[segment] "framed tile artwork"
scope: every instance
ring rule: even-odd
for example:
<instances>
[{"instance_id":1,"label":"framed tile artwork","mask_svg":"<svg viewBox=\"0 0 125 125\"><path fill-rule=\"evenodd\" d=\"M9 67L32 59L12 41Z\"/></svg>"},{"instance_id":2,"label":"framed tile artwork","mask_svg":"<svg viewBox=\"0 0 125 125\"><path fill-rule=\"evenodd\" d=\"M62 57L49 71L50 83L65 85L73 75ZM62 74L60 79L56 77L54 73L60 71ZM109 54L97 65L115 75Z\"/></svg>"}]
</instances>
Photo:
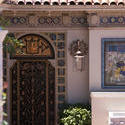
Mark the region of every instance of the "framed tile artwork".
<instances>
[{"instance_id":1,"label":"framed tile artwork","mask_svg":"<svg viewBox=\"0 0 125 125\"><path fill-rule=\"evenodd\" d=\"M102 38L101 43L102 44L101 47L102 58L101 59L101 71L102 69L101 76L102 84L102 88L107 88L111 89L114 88L118 88L125 89L125 38Z\"/></svg>"}]
</instances>

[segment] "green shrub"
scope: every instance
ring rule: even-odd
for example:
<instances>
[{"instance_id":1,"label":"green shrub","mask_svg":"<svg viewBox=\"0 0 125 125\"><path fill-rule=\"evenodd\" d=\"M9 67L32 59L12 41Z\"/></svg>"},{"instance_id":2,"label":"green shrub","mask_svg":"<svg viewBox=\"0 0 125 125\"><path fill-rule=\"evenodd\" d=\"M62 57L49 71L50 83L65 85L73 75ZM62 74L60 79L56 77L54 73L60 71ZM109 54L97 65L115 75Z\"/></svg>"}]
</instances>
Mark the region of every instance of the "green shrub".
<instances>
[{"instance_id":1,"label":"green shrub","mask_svg":"<svg viewBox=\"0 0 125 125\"><path fill-rule=\"evenodd\" d=\"M69 105L65 106L61 112L60 113L60 119L59 121L60 125L91 125L91 117L90 106L88 105L84 106L84 105L77 104L75 105Z\"/></svg>"}]
</instances>

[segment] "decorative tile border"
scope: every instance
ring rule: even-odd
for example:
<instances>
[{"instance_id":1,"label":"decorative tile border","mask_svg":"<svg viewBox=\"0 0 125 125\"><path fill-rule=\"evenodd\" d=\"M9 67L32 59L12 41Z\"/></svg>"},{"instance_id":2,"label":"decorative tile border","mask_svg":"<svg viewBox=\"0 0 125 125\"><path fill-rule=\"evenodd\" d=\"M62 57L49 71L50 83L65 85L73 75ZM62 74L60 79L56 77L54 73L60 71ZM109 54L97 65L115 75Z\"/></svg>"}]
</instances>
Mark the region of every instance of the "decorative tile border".
<instances>
[{"instance_id":1,"label":"decorative tile border","mask_svg":"<svg viewBox=\"0 0 125 125\"><path fill-rule=\"evenodd\" d=\"M107 15L103 16L101 15L99 16L97 12L96 17L91 14L90 15L86 15L82 13L78 12L76 13L72 13L72 14L69 12L65 13L57 12L59 13L54 13L49 15L48 12L46 15L43 13L38 14L34 13L31 14L27 13L25 15L17 13L16 12L15 16L12 14L5 14L6 16L4 17L10 21L10 25L7 27L11 27L17 28L19 27L24 28L28 27L36 28L34 27L44 28L49 27L47 28L62 27L79 27L98 26L99 27L103 26L108 27L112 26L112 27L125 25L125 16L123 15ZM7 16L8 15L10 16Z\"/></svg>"},{"instance_id":2,"label":"decorative tile border","mask_svg":"<svg viewBox=\"0 0 125 125\"><path fill-rule=\"evenodd\" d=\"M10 19L10 23L15 24L19 24L17 25L21 24L19 25L24 24L28 21L26 17L13 17Z\"/></svg>"},{"instance_id":3,"label":"decorative tile border","mask_svg":"<svg viewBox=\"0 0 125 125\"><path fill-rule=\"evenodd\" d=\"M125 17L123 16L106 16L104 17L100 17L100 23L101 25L105 25L116 24L114 25L119 24L125 25Z\"/></svg>"},{"instance_id":4,"label":"decorative tile border","mask_svg":"<svg viewBox=\"0 0 125 125\"><path fill-rule=\"evenodd\" d=\"M66 58L66 33L60 32L53 32L51 33L44 33L47 37L45 38L49 38L51 41L55 49L55 55L56 59L55 57L56 65L55 67L56 71L56 111L57 115L56 113L57 122L58 124L58 111L63 107L65 102L66 102L66 86L67 82L66 77L67 73L66 66L67 68L66 60L67 56ZM42 32L41 36L43 34Z\"/></svg>"},{"instance_id":5,"label":"decorative tile border","mask_svg":"<svg viewBox=\"0 0 125 125\"><path fill-rule=\"evenodd\" d=\"M56 16L54 17L39 17L38 19L38 23L41 25L45 24L48 25L58 25L62 24L62 20L60 16Z\"/></svg>"},{"instance_id":6,"label":"decorative tile border","mask_svg":"<svg viewBox=\"0 0 125 125\"><path fill-rule=\"evenodd\" d=\"M87 24L87 17L81 16L72 16L71 19L71 23L74 24L84 25Z\"/></svg>"},{"instance_id":7,"label":"decorative tile border","mask_svg":"<svg viewBox=\"0 0 125 125\"><path fill-rule=\"evenodd\" d=\"M7 18L10 22L9 28L10 27L15 27L13 28L19 27L23 28L24 27L51 27L49 28L58 27L84 27L89 26L89 24L88 20L86 16L78 15L71 16L69 15L65 17L64 15L55 16L57 15L53 16L15 16L7 17ZM125 16L100 16L99 19L99 24L94 25L97 26L95 25L101 26L114 26L125 25Z\"/></svg>"},{"instance_id":8,"label":"decorative tile border","mask_svg":"<svg viewBox=\"0 0 125 125\"><path fill-rule=\"evenodd\" d=\"M58 121L58 112L62 106L63 106L66 101L66 81L67 83L66 76L67 72L66 67L67 66L66 61L66 57L67 59L66 54L66 33L60 32L53 33L55 32L51 33L46 33L47 37L45 38L49 37L50 40L52 40L52 42L55 48L55 52L56 56L55 55L56 59L55 57L56 64L55 69L56 67L56 102L57 118L57 123Z\"/></svg>"},{"instance_id":9,"label":"decorative tile border","mask_svg":"<svg viewBox=\"0 0 125 125\"><path fill-rule=\"evenodd\" d=\"M63 33L58 33L59 32L55 33L47 33L48 37L52 40L54 47L55 45L56 63L56 81L58 97L57 96L58 108L59 110L64 103L65 103L66 99L66 90L65 92L66 88L65 90L66 85L65 87L66 83L66 34L62 32Z\"/></svg>"},{"instance_id":10,"label":"decorative tile border","mask_svg":"<svg viewBox=\"0 0 125 125\"><path fill-rule=\"evenodd\" d=\"M63 15L61 16L9 16L4 18L8 19L10 23L8 27L13 27L14 25L14 29L16 27L62 27L66 26L70 27L71 25L71 27L80 26L86 26L88 25L87 20L88 19L84 16L67 16L65 20L63 17ZM66 24L65 22L66 20Z\"/></svg>"}]
</instances>

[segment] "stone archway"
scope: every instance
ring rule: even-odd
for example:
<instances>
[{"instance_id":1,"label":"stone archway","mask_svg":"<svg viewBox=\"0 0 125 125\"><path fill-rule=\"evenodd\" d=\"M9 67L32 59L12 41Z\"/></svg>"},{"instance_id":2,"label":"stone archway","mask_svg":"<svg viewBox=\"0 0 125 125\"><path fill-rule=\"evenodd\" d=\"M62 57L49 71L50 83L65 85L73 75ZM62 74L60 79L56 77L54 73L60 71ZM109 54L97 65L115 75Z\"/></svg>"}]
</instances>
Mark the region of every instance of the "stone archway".
<instances>
[{"instance_id":1,"label":"stone archway","mask_svg":"<svg viewBox=\"0 0 125 125\"><path fill-rule=\"evenodd\" d=\"M36 34L27 34L19 38L20 41L21 39L24 45L21 49L22 53L16 53L10 58L15 59L53 59L55 58L55 54L54 49L49 41L40 35Z\"/></svg>"}]
</instances>

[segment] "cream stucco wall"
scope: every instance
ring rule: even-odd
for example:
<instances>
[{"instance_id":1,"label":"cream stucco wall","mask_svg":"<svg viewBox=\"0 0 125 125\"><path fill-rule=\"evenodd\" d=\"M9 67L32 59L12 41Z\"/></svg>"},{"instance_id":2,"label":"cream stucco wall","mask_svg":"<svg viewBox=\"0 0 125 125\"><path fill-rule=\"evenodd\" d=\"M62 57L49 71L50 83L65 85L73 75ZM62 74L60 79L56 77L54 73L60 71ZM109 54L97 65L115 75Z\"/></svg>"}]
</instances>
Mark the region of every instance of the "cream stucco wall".
<instances>
[{"instance_id":1,"label":"cream stucco wall","mask_svg":"<svg viewBox=\"0 0 125 125\"><path fill-rule=\"evenodd\" d=\"M125 38L125 28L121 28L122 27L118 28L90 28L89 31L89 89L91 92L94 91L125 91L122 89L118 90L114 89L113 90L109 89L102 89L101 86L101 38Z\"/></svg>"},{"instance_id":2,"label":"cream stucco wall","mask_svg":"<svg viewBox=\"0 0 125 125\"><path fill-rule=\"evenodd\" d=\"M121 91L125 91L124 89L103 89L101 87L101 38L125 38L125 28L90 28L89 31L89 89L91 93L91 97L92 113L92 125L109 125L108 120L109 118L108 113L112 111L116 112L119 111L125 111L125 92L119 92Z\"/></svg>"},{"instance_id":3,"label":"cream stucco wall","mask_svg":"<svg viewBox=\"0 0 125 125\"><path fill-rule=\"evenodd\" d=\"M91 102L92 106L92 125L109 125L109 112L125 112L125 92L92 92L91 95L92 101L91 99L92 104ZM119 123L118 125L120 125Z\"/></svg>"},{"instance_id":4,"label":"cream stucco wall","mask_svg":"<svg viewBox=\"0 0 125 125\"><path fill-rule=\"evenodd\" d=\"M88 102L89 98L89 79L88 72L89 74L88 69L88 58L86 58L85 68L83 72L74 70L73 59L73 58L70 54L68 49L72 41L79 39L80 40L84 40L87 44L88 42L88 29L82 29L80 30L71 30L67 31L67 91L68 103L81 103L85 102L84 103Z\"/></svg>"}]
</instances>

